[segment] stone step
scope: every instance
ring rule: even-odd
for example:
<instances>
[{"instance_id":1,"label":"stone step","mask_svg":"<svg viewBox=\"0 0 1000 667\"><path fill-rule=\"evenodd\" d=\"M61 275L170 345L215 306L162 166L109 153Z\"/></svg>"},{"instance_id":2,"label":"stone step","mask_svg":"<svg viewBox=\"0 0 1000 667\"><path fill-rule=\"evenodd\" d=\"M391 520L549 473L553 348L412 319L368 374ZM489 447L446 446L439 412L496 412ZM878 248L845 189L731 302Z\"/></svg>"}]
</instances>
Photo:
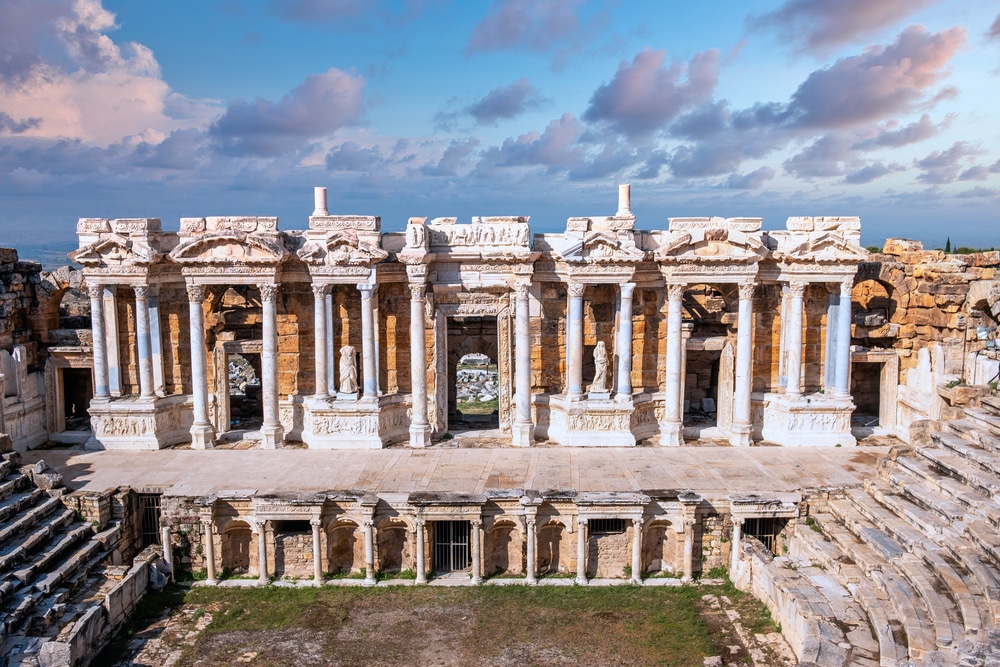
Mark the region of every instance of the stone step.
<instances>
[{"instance_id":1,"label":"stone step","mask_svg":"<svg viewBox=\"0 0 1000 667\"><path fill-rule=\"evenodd\" d=\"M72 528L53 544L49 544L45 550L27 566L13 572L13 576L19 580L26 583L34 579L39 573L48 571L64 558L65 554L73 549L82 541L92 534L92 530L89 525L83 524Z\"/></svg>"},{"instance_id":2,"label":"stone step","mask_svg":"<svg viewBox=\"0 0 1000 667\"><path fill-rule=\"evenodd\" d=\"M908 582L901 576L880 571L872 571L869 575L877 587L884 592L896 618L900 619L906 634L909 658L922 660L930 653L937 650L934 627L928 614L919 601L919 597Z\"/></svg>"},{"instance_id":3,"label":"stone step","mask_svg":"<svg viewBox=\"0 0 1000 667\"><path fill-rule=\"evenodd\" d=\"M923 602L923 606L932 622L936 637L936 644L938 649L956 646L958 641L964 640L964 627L960 611L954 599L948 596L949 591L923 561L910 553L893 562L896 569L909 584L911 589L917 592Z\"/></svg>"},{"instance_id":4,"label":"stone step","mask_svg":"<svg viewBox=\"0 0 1000 667\"><path fill-rule=\"evenodd\" d=\"M0 573L6 572L12 566L30 558L31 554L50 541L53 535L57 535L73 522L74 514L71 510L65 508L50 515L36 527L34 531L22 537L16 544L9 545L0 554Z\"/></svg>"},{"instance_id":5,"label":"stone step","mask_svg":"<svg viewBox=\"0 0 1000 667\"><path fill-rule=\"evenodd\" d=\"M84 565L90 560L100 556L102 552L102 545L94 540L88 540L64 559L63 563L50 572L38 578L34 583L35 588L44 594L48 594L71 576L79 572L86 573Z\"/></svg>"},{"instance_id":6,"label":"stone step","mask_svg":"<svg viewBox=\"0 0 1000 667\"><path fill-rule=\"evenodd\" d=\"M881 568L885 562L885 558L873 550L867 543L862 540L851 530L840 522L839 517L832 514L827 515L821 515L824 533L829 537L839 551L843 554L866 575L872 571Z\"/></svg>"},{"instance_id":7,"label":"stone step","mask_svg":"<svg viewBox=\"0 0 1000 667\"><path fill-rule=\"evenodd\" d=\"M876 527L848 500L830 500L829 505L830 512L854 535L870 547L881 559L888 561L898 557L905 553L905 549L886 532Z\"/></svg>"},{"instance_id":8,"label":"stone step","mask_svg":"<svg viewBox=\"0 0 1000 667\"><path fill-rule=\"evenodd\" d=\"M934 501L929 490L908 485L899 490L903 493L896 493L896 488L882 484L870 483L866 485L873 497L889 512L908 524L910 531L916 531L922 539L933 538L943 535L954 537L961 535L961 526L956 530L953 523L945 519L938 513L928 509L919 498L924 495L927 500ZM906 542L909 550L914 550L910 545L917 539L911 532L894 529L893 532L896 538ZM917 496L907 496L906 488L914 488ZM893 525L887 522L887 526Z\"/></svg>"},{"instance_id":9,"label":"stone step","mask_svg":"<svg viewBox=\"0 0 1000 667\"><path fill-rule=\"evenodd\" d=\"M980 592L974 581L969 581L970 577L967 570L963 568L961 572L957 569L958 563L951 563L939 553L937 545L929 543L920 552L919 556L923 562L946 588L948 597L958 606L964 633L966 637L984 636L993 625L993 614L985 595Z\"/></svg>"},{"instance_id":10,"label":"stone step","mask_svg":"<svg viewBox=\"0 0 1000 667\"><path fill-rule=\"evenodd\" d=\"M25 508L37 504L43 493L40 489L34 488L30 488L17 493L0 502L0 523L4 523L10 520Z\"/></svg>"},{"instance_id":11,"label":"stone step","mask_svg":"<svg viewBox=\"0 0 1000 667\"><path fill-rule=\"evenodd\" d=\"M914 527L912 521L907 517L901 517L891 509L885 506L885 498L891 495L887 489L870 480L866 484L866 490L858 489L847 490L846 497L857 510L877 527L890 535L907 550L911 552L925 541L927 537L925 533Z\"/></svg>"},{"instance_id":12,"label":"stone step","mask_svg":"<svg viewBox=\"0 0 1000 667\"><path fill-rule=\"evenodd\" d=\"M930 447L919 449L917 453L944 473L954 478L988 497L993 498L1000 492L1000 482L995 475L988 472L978 465L970 462L948 450L937 448Z\"/></svg>"},{"instance_id":13,"label":"stone step","mask_svg":"<svg viewBox=\"0 0 1000 667\"><path fill-rule=\"evenodd\" d=\"M1000 416L995 411L988 409L971 407L967 407L965 410L966 419L987 430L993 435L1000 436Z\"/></svg>"},{"instance_id":14,"label":"stone step","mask_svg":"<svg viewBox=\"0 0 1000 667\"><path fill-rule=\"evenodd\" d=\"M996 626L1000 624L1000 576L995 568L991 566L984 560L985 556L976 546L968 545L964 546L947 547L941 555L943 559L954 558L953 566L961 573L963 569L975 583L978 591L983 595L989 611L987 617L991 619L990 625Z\"/></svg>"},{"instance_id":15,"label":"stone step","mask_svg":"<svg viewBox=\"0 0 1000 667\"><path fill-rule=\"evenodd\" d=\"M980 398L980 402L984 409L993 411L1000 414L1000 396L996 396L988 393Z\"/></svg>"},{"instance_id":16,"label":"stone step","mask_svg":"<svg viewBox=\"0 0 1000 667\"><path fill-rule=\"evenodd\" d=\"M57 498L50 497L43 500L42 502L21 514L16 519L0 529L0 547L6 544L12 537L21 533L29 529L58 507L62 507L61 501Z\"/></svg>"},{"instance_id":17,"label":"stone step","mask_svg":"<svg viewBox=\"0 0 1000 667\"><path fill-rule=\"evenodd\" d=\"M30 479L26 476L20 473L15 473L0 479L0 500L5 499L16 493L25 489L30 486Z\"/></svg>"},{"instance_id":18,"label":"stone step","mask_svg":"<svg viewBox=\"0 0 1000 667\"><path fill-rule=\"evenodd\" d=\"M968 460L973 462L994 476L1000 475L1000 457L992 452L982 448L959 436L948 432L932 433L932 440L943 447Z\"/></svg>"},{"instance_id":19,"label":"stone step","mask_svg":"<svg viewBox=\"0 0 1000 667\"><path fill-rule=\"evenodd\" d=\"M972 489L962 482L946 474L924 457L911 456L897 458L897 468L889 474L891 483L905 489L904 493L920 504L941 514L948 520L957 520L969 511L993 512L1000 521L1000 508L985 495ZM941 502L932 502L936 496L956 503L957 508L950 508ZM933 492L930 496L918 498L922 488ZM932 504L924 505L925 500Z\"/></svg>"},{"instance_id":20,"label":"stone step","mask_svg":"<svg viewBox=\"0 0 1000 667\"><path fill-rule=\"evenodd\" d=\"M995 435L988 429L968 419L960 419L945 422L946 429L951 432L993 452L1000 452L1000 436Z\"/></svg>"}]
</instances>

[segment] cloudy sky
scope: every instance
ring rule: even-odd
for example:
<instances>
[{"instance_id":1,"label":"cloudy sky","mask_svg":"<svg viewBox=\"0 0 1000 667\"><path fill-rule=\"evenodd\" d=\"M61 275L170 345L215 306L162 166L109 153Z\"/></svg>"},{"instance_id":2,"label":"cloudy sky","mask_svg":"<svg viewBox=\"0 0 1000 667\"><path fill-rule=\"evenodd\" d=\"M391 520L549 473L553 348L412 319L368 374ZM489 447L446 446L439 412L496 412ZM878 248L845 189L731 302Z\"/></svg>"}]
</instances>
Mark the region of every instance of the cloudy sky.
<instances>
[{"instance_id":1,"label":"cloudy sky","mask_svg":"<svg viewBox=\"0 0 1000 667\"><path fill-rule=\"evenodd\" d=\"M305 227L315 184L329 187L331 213L382 215L384 230L400 230L408 216L531 215L535 231L560 231L569 216L613 214L618 183L630 182L640 229L664 228L670 216L763 216L766 228L781 228L789 215L861 215L865 244L879 244L888 236L919 238L929 246L1000 244L1000 7L981 0L658 0L174 0L168 3L119 0L2 0L0 9L0 243L22 247L22 257L51 258L74 248L77 217L158 217L172 230L182 215L279 215L282 229Z\"/></svg>"}]
</instances>

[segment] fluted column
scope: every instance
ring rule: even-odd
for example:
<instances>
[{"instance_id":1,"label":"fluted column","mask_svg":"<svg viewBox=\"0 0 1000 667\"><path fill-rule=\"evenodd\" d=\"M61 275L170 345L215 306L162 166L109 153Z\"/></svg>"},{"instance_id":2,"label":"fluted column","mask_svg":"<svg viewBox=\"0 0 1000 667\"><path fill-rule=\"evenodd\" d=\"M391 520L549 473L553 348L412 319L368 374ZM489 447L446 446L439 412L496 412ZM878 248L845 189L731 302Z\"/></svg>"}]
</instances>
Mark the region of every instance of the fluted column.
<instances>
[{"instance_id":1,"label":"fluted column","mask_svg":"<svg viewBox=\"0 0 1000 667\"><path fill-rule=\"evenodd\" d=\"M683 520L684 537L683 550L683 581L689 581L693 579L694 539L694 530L695 520L686 516Z\"/></svg>"},{"instance_id":2,"label":"fluted column","mask_svg":"<svg viewBox=\"0 0 1000 667\"><path fill-rule=\"evenodd\" d=\"M142 399L150 400L155 397L153 378L153 367L150 330L149 307L149 287L145 285L138 285L133 288L135 296L136 320L136 328L140 389L140 395Z\"/></svg>"},{"instance_id":3,"label":"fluted column","mask_svg":"<svg viewBox=\"0 0 1000 667\"><path fill-rule=\"evenodd\" d=\"M533 444L534 427L531 414L531 347L529 301L529 284L518 284L515 288L515 368L516 402L515 416L512 432L512 445L528 447Z\"/></svg>"},{"instance_id":4,"label":"fluted column","mask_svg":"<svg viewBox=\"0 0 1000 667\"><path fill-rule=\"evenodd\" d=\"M325 400L329 398L328 358L329 342L327 336L327 310L326 295L328 290L327 286L313 283L312 287L314 298L314 351L315 373L315 387L314 398L318 400Z\"/></svg>"},{"instance_id":5,"label":"fluted column","mask_svg":"<svg viewBox=\"0 0 1000 667\"><path fill-rule=\"evenodd\" d=\"M214 442L214 431L208 416L208 393L206 369L206 343L205 339L203 302L205 297L205 288L201 285L192 284L187 286L189 305L192 387L194 421L191 428L192 449L204 449L212 446Z\"/></svg>"},{"instance_id":6,"label":"fluted column","mask_svg":"<svg viewBox=\"0 0 1000 667\"><path fill-rule=\"evenodd\" d=\"M633 528L633 535L631 561L631 582L640 585L643 583L642 572L641 547L642 543L642 527L643 521L641 517L632 518Z\"/></svg>"},{"instance_id":7,"label":"fluted column","mask_svg":"<svg viewBox=\"0 0 1000 667\"><path fill-rule=\"evenodd\" d=\"M631 398L632 392L631 374L632 368L632 345L633 341L632 308L633 295L635 283L625 283L620 286L619 321L617 347L617 391L616 398L623 399Z\"/></svg>"},{"instance_id":8,"label":"fluted column","mask_svg":"<svg viewBox=\"0 0 1000 667\"><path fill-rule=\"evenodd\" d=\"M794 397L801 396L802 390L801 377L802 373L803 313L803 298L806 284L798 281L789 282L789 304L788 313L789 321L782 326L788 326L787 340L788 344L787 371L787 394Z\"/></svg>"},{"instance_id":9,"label":"fluted column","mask_svg":"<svg viewBox=\"0 0 1000 667\"><path fill-rule=\"evenodd\" d=\"M737 351L733 411L730 440L731 446L750 446L752 429L751 418L753 315L753 297L756 284L749 282L739 284L739 300L737 330Z\"/></svg>"},{"instance_id":10,"label":"fluted column","mask_svg":"<svg viewBox=\"0 0 1000 667\"><path fill-rule=\"evenodd\" d=\"M525 520L526 530L525 534L526 544L526 558L525 579L528 584L537 584L536 565L536 545L537 541L536 532L536 520L534 516L528 515Z\"/></svg>"},{"instance_id":11,"label":"fluted column","mask_svg":"<svg viewBox=\"0 0 1000 667\"><path fill-rule=\"evenodd\" d=\"M583 298L586 287L582 284L574 283L569 286L569 299L567 325L567 347L566 351L567 375L567 396L571 398L580 398L583 393L582 369L583 363Z\"/></svg>"},{"instance_id":12,"label":"fluted column","mask_svg":"<svg viewBox=\"0 0 1000 667\"><path fill-rule=\"evenodd\" d=\"M667 284L668 300L668 324L666 350L665 387L665 417L661 427L661 445L668 446L684 445L683 432L681 365L683 353L682 344L682 309L685 284Z\"/></svg>"},{"instance_id":13,"label":"fluted column","mask_svg":"<svg viewBox=\"0 0 1000 667\"><path fill-rule=\"evenodd\" d=\"M104 401L110 400L108 372L107 345L103 307L103 297L104 287L100 285L89 285L88 290L91 307L91 320L93 343L94 399Z\"/></svg>"},{"instance_id":14,"label":"fluted column","mask_svg":"<svg viewBox=\"0 0 1000 667\"><path fill-rule=\"evenodd\" d=\"M262 302L263 319L262 364L262 383L263 423L261 429L262 449L275 449L283 440L283 428L280 423L278 403L278 348L276 303L279 292L279 285L268 283L259 285Z\"/></svg>"},{"instance_id":15,"label":"fluted column","mask_svg":"<svg viewBox=\"0 0 1000 667\"><path fill-rule=\"evenodd\" d=\"M586 585L589 583L587 576L586 564L587 548L587 532L588 518L577 518L578 529L577 544L577 575L575 580L577 584Z\"/></svg>"},{"instance_id":16,"label":"fluted column","mask_svg":"<svg viewBox=\"0 0 1000 667\"><path fill-rule=\"evenodd\" d=\"M358 288L361 295L362 360L363 378L363 393L365 397L375 398L377 393L376 355L375 346L375 331L373 305L373 297L376 291L376 286L369 284L359 284Z\"/></svg>"},{"instance_id":17,"label":"fluted column","mask_svg":"<svg viewBox=\"0 0 1000 667\"><path fill-rule=\"evenodd\" d=\"M835 393L838 398L850 398L850 385L849 381L851 358L850 360L851 326L853 317L852 308L852 301L853 279L842 281L840 288L840 296L839 315L837 319L836 362L836 380Z\"/></svg>"},{"instance_id":18,"label":"fluted column","mask_svg":"<svg viewBox=\"0 0 1000 667\"><path fill-rule=\"evenodd\" d=\"M744 522L743 518L732 517L733 527L732 547L730 571L730 579L736 579L736 571L740 558L740 546L742 539L742 526Z\"/></svg>"},{"instance_id":19,"label":"fluted column","mask_svg":"<svg viewBox=\"0 0 1000 667\"><path fill-rule=\"evenodd\" d=\"M410 431L410 446L421 448L430 445L430 429L427 413L427 373L425 319L425 295L426 285L422 283L410 283L411 297L411 373L412 413Z\"/></svg>"},{"instance_id":20,"label":"fluted column","mask_svg":"<svg viewBox=\"0 0 1000 667\"><path fill-rule=\"evenodd\" d=\"M375 569L374 546L374 524L372 520L365 520L363 523L365 555L365 566L366 570L365 579L363 583L368 586L376 584Z\"/></svg>"},{"instance_id":21,"label":"fluted column","mask_svg":"<svg viewBox=\"0 0 1000 667\"><path fill-rule=\"evenodd\" d=\"M269 521L261 521L258 527L258 579L261 584L269 582L267 547L267 534L269 525Z\"/></svg>"},{"instance_id":22,"label":"fluted column","mask_svg":"<svg viewBox=\"0 0 1000 667\"><path fill-rule=\"evenodd\" d=\"M474 519L470 521L471 543L471 582L476 585L481 584L483 580L482 573L482 538L481 534L482 524L482 520L478 519Z\"/></svg>"},{"instance_id":23,"label":"fluted column","mask_svg":"<svg viewBox=\"0 0 1000 667\"><path fill-rule=\"evenodd\" d=\"M416 556L416 571L415 584L423 584L427 583L426 572L425 535L425 529L426 521L423 519L415 519L415 526Z\"/></svg>"},{"instance_id":24,"label":"fluted column","mask_svg":"<svg viewBox=\"0 0 1000 667\"><path fill-rule=\"evenodd\" d=\"M202 521L205 554L206 576L206 584L211 585L217 585L215 561L215 551L212 521L210 518L202 518L201 523Z\"/></svg>"},{"instance_id":25,"label":"fluted column","mask_svg":"<svg viewBox=\"0 0 1000 667\"><path fill-rule=\"evenodd\" d=\"M310 521L312 529L314 572L314 584L321 587L323 579L322 561L321 538L321 528L322 522L319 518L314 518Z\"/></svg>"}]
</instances>

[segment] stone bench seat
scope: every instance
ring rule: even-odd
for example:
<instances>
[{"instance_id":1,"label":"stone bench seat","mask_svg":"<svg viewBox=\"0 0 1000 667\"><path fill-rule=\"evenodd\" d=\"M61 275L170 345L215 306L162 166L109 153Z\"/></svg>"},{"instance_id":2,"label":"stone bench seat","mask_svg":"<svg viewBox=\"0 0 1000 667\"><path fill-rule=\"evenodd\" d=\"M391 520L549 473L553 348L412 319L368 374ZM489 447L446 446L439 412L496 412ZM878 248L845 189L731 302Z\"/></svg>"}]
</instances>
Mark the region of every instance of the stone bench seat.
<instances>
[{"instance_id":1,"label":"stone bench seat","mask_svg":"<svg viewBox=\"0 0 1000 667\"><path fill-rule=\"evenodd\" d=\"M842 525L833 515L829 515L829 520L822 523L824 532L835 545L837 549L862 571L866 574L881 567L886 561L848 528Z\"/></svg>"},{"instance_id":2,"label":"stone bench seat","mask_svg":"<svg viewBox=\"0 0 1000 667\"><path fill-rule=\"evenodd\" d=\"M904 495L911 498L928 509L936 511L948 520L955 520L971 512L990 513L1000 522L1000 505L996 505L988 496L972 489L958 480L944 473L923 457L901 457L897 460L898 468L888 475L891 484L899 485ZM940 500L934 501L935 497L945 501L949 500L955 503L955 507L950 507ZM931 492L923 495L922 490Z\"/></svg>"},{"instance_id":3,"label":"stone bench seat","mask_svg":"<svg viewBox=\"0 0 1000 667\"><path fill-rule=\"evenodd\" d=\"M911 531L915 531L925 538L938 539L942 537L957 538L962 534L965 511L960 515L961 519L953 518L950 512L955 505L949 501L941 499L939 495L917 483L905 484L902 489L880 484L870 484L871 494L887 510L909 525Z\"/></svg>"},{"instance_id":4,"label":"stone bench seat","mask_svg":"<svg viewBox=\"0 0 1000 667\"><path fill-rule=\"evenodd\" d=\"M0 522L6 522L28 507L37 504L43 492L35 487L15 494L0 502Z\"/></svg>"},{"instance_id":5,"label":"stone bench seat","mask_svg":"<svg viewBox=\"0 0 1000 667\"><path fill-rule=\"evenodd\" d=\"M984 561L985 556L975 545L961 546L948 548L947 551L964 570L969 573L969 577L975 582L977 590L982 594L989 610L988 616L991 620L991 625L1000 626L1000 578L997 571Z\"/></svg>"},{"instance_id":6,"label":"stone bench seat","mask_svg":"<svg viewBox=\"0 0 1000 667\"><path fill-rule=\"evenodd\" d=\"M929 544L919 554L920 558L946 588L949 596L958 606L964 633L967 637L985 634L993 625L993 613L988 600L974 580L970 581L968 571L959 562L951 563L934 548L935 545ZM955 567L961 567L964 572L959 572Z\"/></svg>"},{"instance_id":7,"label":"stone bench seat","mask_svg":"<svg viewBox=\"0 0 1000 667\"><path fill-rule=\"evenodd\" d=\"M869 546L878 558L888 561L905 553L904 547L887 533L873 525L866 517L857 510L849 500L831 500L829 504L830 512L857 538Z\"/></svg>"},{"instance_id":8,"label":"stone bench seat","mask_svg":"<svg viewBox=\"0 0 1000 667\"><path fill-rule=\"evenodd\" d=\"M948 432L932 433L932 440L963 458L975 463L994 476L1000 476L1000 456L980 447L961 437Z\"/></svg>"},{"instance_id":9,"label":"stone bench seat","mask_svg":"<svg viewBox=\"0 0 1000 667\"><path fill-rule=\"evenodd\" d=\"M907 551L912 552L926 541L927 534L915 527L914 521L908 516L902 516L886 504L886 500L891 498L892 494L886 489L875 484L865 484L871 487L868 492L857 489L848 490L847 498L857 510L877 527L892 536ZM920 514L924 511L908 503Z\"/></svg>"},{"instance_id":10,"label":"stone bench seat","mask_svg":"<svg viewBox=\"0 0 1000 667\"><path fill-rule=\"evenodd\" d=\"M934 628L937 648L954 647L964 636L964 626L959 607L943 591L939 592L942 587L939 579L920 558L911 554L907 554L893 561L895 568L909 584L911 589L918 593ZM978 619L978 610L971 616Z\"/></svg>"},{"instance_id":11,"label":"stone bench seat","mask_svg":"<svg viewBox=\"0 0 1000 667\"><path fill-rule=\"evenodd\" d=\"M892 614L901 621L906 636L909 658L914 659L923 659L928 654L937 650L936 634L930 618L920 602L920 598L909 583L901 576L880 571L872 571L870 576L876 587L883 591L890 606Z\"/></svg>"},{"instance_id":12,"label":"stone bench seat","mask_svg":"<svg viewBox=\"0 0 1000 667\"><path fill-rule=\"evenodd\" d=\"M88 569L84 567L90 560L101 557L102 545L94 540L89 540L65 558L63 563L53 570L38 578L34 583L35 588L44 594L48 594L72 575L79 572L85 574Z\"/></svg>"},{"instance_id":13,"label":"stone bench seat","mask_svg":"<svg viewBox=\"0 0 1000 667\"><path fill-rule=\"evenodd\" d=\"M10 538L29 529L57 507L62 507L61 501L56 498L46 498L43 502L22 513L19 517L2 528L0 528L0 547L7 543Z\"/></svg>"},{"instance_id":14,"label":"stone bench seat","mask_svg":"<svg viewBox=\"0 0 1000 667\"><path fill-rule=\"evenodd\" d=\"M1000 491L1000 481L997 477L976 464L970 462L962 457L947 450L935 448L921 448L917 454L927 460L942 472L956 479L976 491L977 491L993 499Z\"/></svg>"},{"instance_id":15,"label":"stone bench seat","mask_svg":"<svg viewBox=\"0 0 1000 667\"><path fill-rule=\"evenodd\" d=\"M39 524L35 530L25 536L15 544L8 545L0 554L0 572L4 572L17 563L27 559L44 545L49 542L54 535L58 535L63 529L71 524L75 515L70 509L64 509L52 514Z\"/></svg>"},{"instance_id":16,"label":"stone bench seat","mask_svg":"<svg viewBox=\"0 0 1000 667\"><path fill-rule=\"evenodd\" d=\"M983 448L996 453L1000 453L1000 436L993 434L989 429L978 423L970 419L960 419L946 422L945 425L948 431L960 437L967 439Z\"/></svg>"},{"instance_id":17,"label":"stone bench seat","mask_svg":"<svg viewBox=\"0 0 1000 667\"><path fill-rule=\"evenodd\" d=\"M27 566L13 572L13 576L21 581L26 583L34 579L38 573L48 571L71 550L90 535L92 531L90 525L80 525L66 532L56 543L50 543L43 553L42 553Z\"/></svg>"},{"instance_id":18,"label":"stone bench seat","mask_svg":"<svg viewBox=\"0 0 1000 667\"><path fill-rule=\"evenodd\" d=\"M993 435L1000 436L1000 417L994 411L983 408L967 407L965 410L966 419L986 430Z\"/></svg>"},{"instance_id":19,"label":"stone bench seat","mask_svg":"<svg viewBox=\"0 0 1000 667\"><path fill-rule=\"evenodd\" d=\"M26 489L31 486L29 477L19 473L15 473L0 480L0 500L5 499L18 492Z\"/></svg>"}]
</instances>

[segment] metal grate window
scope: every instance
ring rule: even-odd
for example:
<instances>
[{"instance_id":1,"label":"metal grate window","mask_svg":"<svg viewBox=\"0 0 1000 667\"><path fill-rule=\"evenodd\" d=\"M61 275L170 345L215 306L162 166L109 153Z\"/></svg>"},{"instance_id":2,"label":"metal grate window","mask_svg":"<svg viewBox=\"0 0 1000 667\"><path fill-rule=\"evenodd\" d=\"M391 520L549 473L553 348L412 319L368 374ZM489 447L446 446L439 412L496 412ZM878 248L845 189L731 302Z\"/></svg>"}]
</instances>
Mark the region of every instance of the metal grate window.
<instances>
[{"instance_id":1,"label":"metal grate window","mask_svg":"<svg viewBox=\"0 0 1000 667\"><path fill-rule=\"evenodd\" d=\"M143 549L153 544L161 544L160 527L160 494L139 494L138 498L139 504L139 511L141 520L142 542Z\"/></svg>"},{"instance_id":2,"label":"metal grate window","mask_svg":"<svg viewBox=\"0 0 1000 667\"><path fill-rule=\"evenodd\" d=\"M613 518L609 519L590 519L588 522L589 531L591 535L600 534L624 534L627 528L627 524L626 520Z\"/></svg>"},{"instance_id":3,"label":"metal grate window","mask_svg":"<svg viewBox=\"0 0 1000 667\"><path fill-rule=\"evenodd\" d=\"M470 530L471 526L469 521L440 521L435 523L435 569L440 572L457 571L465 570L471 566L470 549Z\"/></svg>"},{"instance_id":4,"label":"metal grate window","mask_svg":"<svg viewBox=\"0 0 1000 667\"><path fill-rule=\"evenodd\" d=\"M775 550L777 546L777 537L784 529L788 519L781 518L749 518L745 520L743 528L743 534L747 536L752 536L759 540L772 554L775 554Z\"/></svg>"}]
</instances>

